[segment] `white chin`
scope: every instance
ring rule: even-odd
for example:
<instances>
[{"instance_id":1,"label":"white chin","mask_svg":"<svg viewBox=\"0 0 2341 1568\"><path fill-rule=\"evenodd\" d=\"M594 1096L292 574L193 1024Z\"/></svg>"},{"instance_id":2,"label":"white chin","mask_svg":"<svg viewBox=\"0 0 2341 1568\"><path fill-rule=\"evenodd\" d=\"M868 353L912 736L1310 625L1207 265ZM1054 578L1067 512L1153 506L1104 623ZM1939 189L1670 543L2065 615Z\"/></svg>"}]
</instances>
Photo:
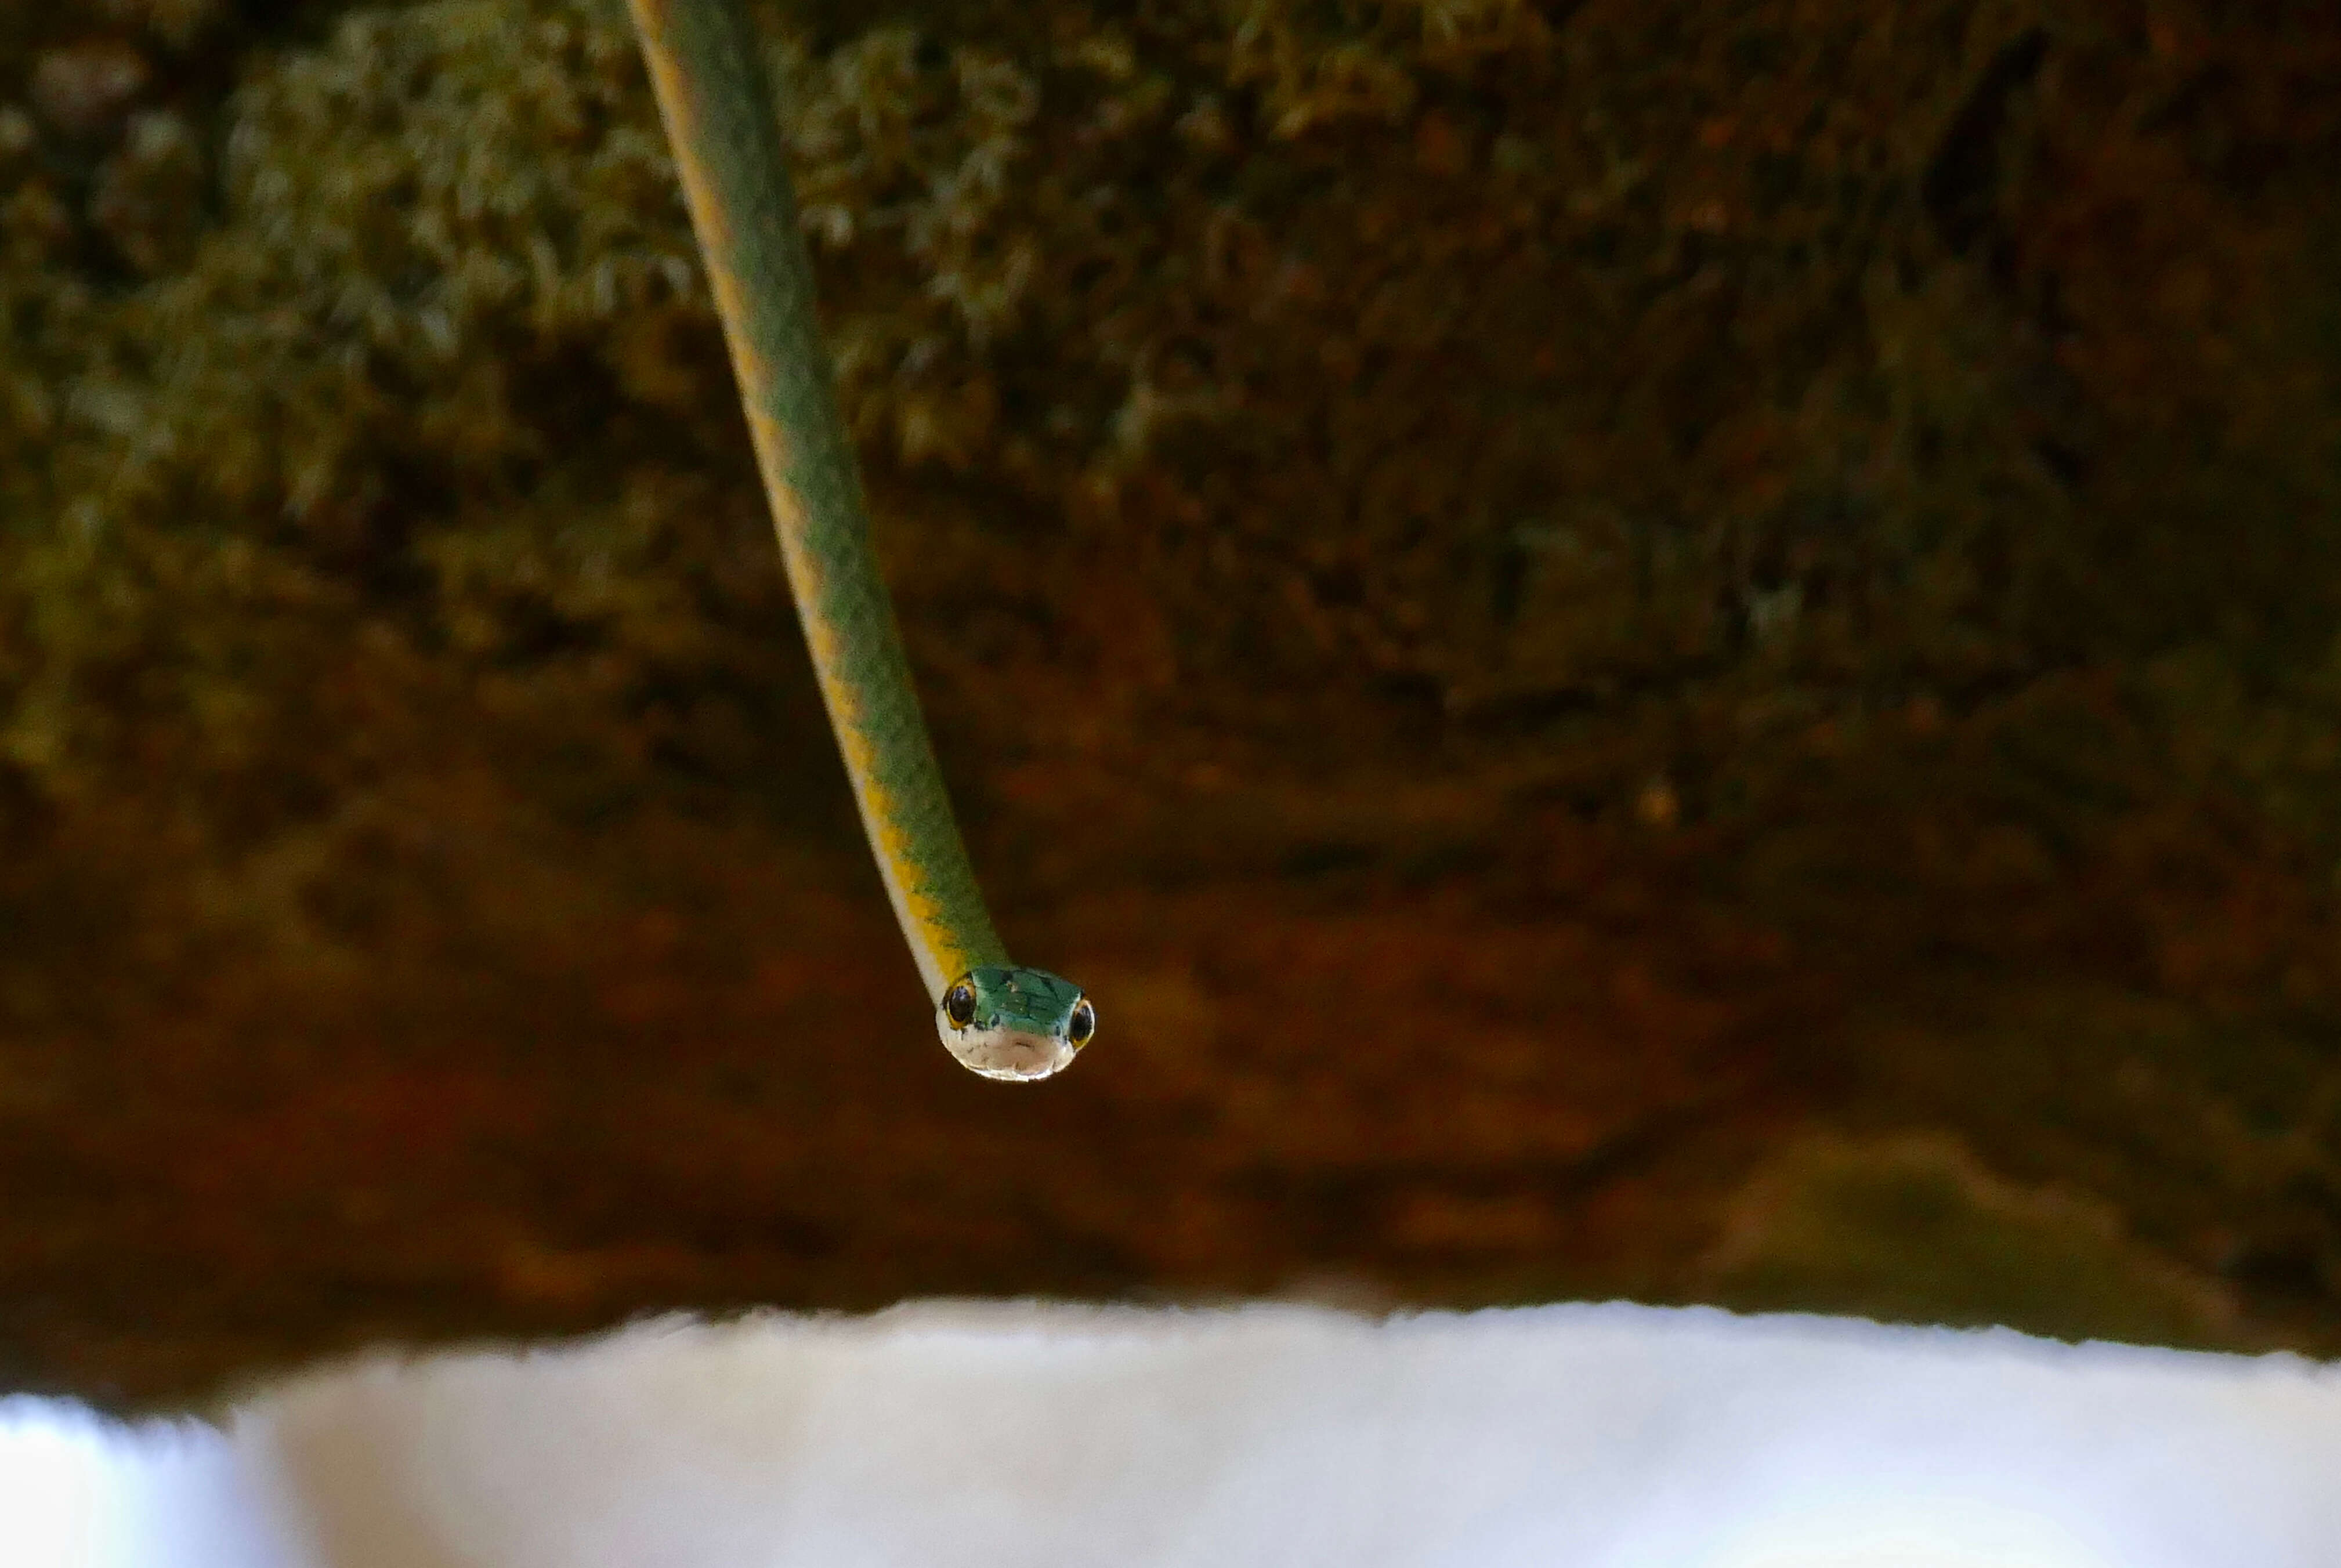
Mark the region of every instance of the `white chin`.
<instances>
[{"instance_id":1,"label":"white chin","mask_svg":"<svg viewBox=\"0 0 2341 1568\"><path fill-rule=\"evenodd\" d=\"M1077 1052L1068 1042L1047 1036L1004 1029L955 1029L941 1024L938 1030L944 1045L960 1063L979 1075L1001 1080L1028 1081L1048 1077L1068 1066Z\"/></svg>"}]
</instances>

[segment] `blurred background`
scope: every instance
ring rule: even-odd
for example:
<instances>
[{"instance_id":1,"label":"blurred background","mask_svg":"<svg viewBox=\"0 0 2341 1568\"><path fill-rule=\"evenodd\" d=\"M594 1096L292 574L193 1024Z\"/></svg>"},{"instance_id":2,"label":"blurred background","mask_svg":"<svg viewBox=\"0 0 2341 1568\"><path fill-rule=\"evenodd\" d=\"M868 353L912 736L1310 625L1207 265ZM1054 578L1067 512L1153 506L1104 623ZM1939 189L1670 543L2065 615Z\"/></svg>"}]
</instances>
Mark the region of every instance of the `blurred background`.
<instances>
[{"instance_id":1,"label":"blurred background","mask_svg":"<svg viewBox=\"0 0 2341 1568\"><path fill-rule=\"evenodd\" d=\"M2270 0L829 0L764 10L846 408L943 763L1012 949L1093 989L1101 1041L1064 1079L1025 1089L979 1082L942 1053L864 849L805 664L708 300L623 10L603 0L4 0L0 66L0 1383L141 1405L367 1343L580 1332L660 1308L861 1308L935 1292L1460 1305L1595 1295L1822 1309L2202 1345L2341 1349L2341 11Z\"/></svg>"}]
</instances>

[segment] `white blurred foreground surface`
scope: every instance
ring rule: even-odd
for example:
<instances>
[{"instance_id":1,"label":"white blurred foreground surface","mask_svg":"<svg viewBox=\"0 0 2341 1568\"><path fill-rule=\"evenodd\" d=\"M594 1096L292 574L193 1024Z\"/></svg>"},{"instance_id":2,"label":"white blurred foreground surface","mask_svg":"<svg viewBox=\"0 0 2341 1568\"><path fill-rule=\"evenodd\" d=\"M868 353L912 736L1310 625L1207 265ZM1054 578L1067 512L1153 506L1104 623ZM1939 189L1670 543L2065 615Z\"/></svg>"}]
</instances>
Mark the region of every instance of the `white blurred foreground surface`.
<instances>
[{"instance_id":1,"label":"white blurred foreground surface","mask_svg":"<svg viewBox=\"0 0 2341 1568\"><path fill-rule=\"evenodd\" d=\"M1582 1305L1370 1322L1304 1307L1184 1312L932 1304L861 1319L764 1318L717 1328L662 1322L558 1350L366 1362L284 1385L236 1409L225 1427L111 1427L60 1403L0 1399L0 1564L7 1568L764 1568L1340 1565L1567 1565L1571 1568L2326 1568L2341 1563L2341 1371L2292 1359L2209 1356L1843 1322Z\"/></svg>"}]
</instances>

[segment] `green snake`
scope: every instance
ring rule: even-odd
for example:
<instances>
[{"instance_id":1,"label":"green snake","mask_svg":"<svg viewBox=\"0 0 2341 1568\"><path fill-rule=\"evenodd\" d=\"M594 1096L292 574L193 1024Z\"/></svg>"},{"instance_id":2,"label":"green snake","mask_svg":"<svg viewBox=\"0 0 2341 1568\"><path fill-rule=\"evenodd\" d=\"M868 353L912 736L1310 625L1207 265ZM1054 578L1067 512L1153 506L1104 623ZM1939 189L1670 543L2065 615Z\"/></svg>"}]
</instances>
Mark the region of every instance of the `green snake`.
<instances>
[{"instance_id":1,"label":"green snake","mask_svg":"<svg viewBox=\"0 0 2341 1568\"><path fill-rule=\"evenodd\" d=\"M869 533L867 507L815 323L812 272L758 42L738 0L632 0L633 12L732 362L799 617L876 865L931 1000L940 1038L960 1063L990 1078L1032 1081L1061 1070L1095 1034L1096 1009L1079 986L1049 972L1011 964L988 914L942 784Z\"/></svg>"}]
</instances>

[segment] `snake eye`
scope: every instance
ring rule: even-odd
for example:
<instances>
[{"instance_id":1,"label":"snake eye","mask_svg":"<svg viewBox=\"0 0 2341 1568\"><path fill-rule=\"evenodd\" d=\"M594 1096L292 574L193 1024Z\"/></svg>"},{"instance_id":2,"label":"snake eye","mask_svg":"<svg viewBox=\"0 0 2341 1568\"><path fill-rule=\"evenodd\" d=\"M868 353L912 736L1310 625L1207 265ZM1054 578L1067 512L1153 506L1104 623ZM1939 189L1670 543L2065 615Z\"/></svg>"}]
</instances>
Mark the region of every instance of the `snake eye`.
<instances>
[{"instance_id":1,"label":"snake eye","mask_svg":"<svg viewBox=\"0 0 2341 1568\"><path fill-rule=\"evenodd\" d=\"M956 1027L965 1028L972 1022L976 1008L976 997L972 987L964 980L951 986L943 997L942 1009L949 1021Z\"/></svg>"},{"instance_id":2,"label":"snake eye","mask_svg":"<svg viewBox=\"0 0 2341 1568\"><path fill-rule=\"evenodd\" d=\"M1094 1034L1096 1020L1093 1006L1086 997L1075 1004L1066 1025L1066 1038L1077 1047L1085 1044Z\"/></svg>"}]
</instances>

